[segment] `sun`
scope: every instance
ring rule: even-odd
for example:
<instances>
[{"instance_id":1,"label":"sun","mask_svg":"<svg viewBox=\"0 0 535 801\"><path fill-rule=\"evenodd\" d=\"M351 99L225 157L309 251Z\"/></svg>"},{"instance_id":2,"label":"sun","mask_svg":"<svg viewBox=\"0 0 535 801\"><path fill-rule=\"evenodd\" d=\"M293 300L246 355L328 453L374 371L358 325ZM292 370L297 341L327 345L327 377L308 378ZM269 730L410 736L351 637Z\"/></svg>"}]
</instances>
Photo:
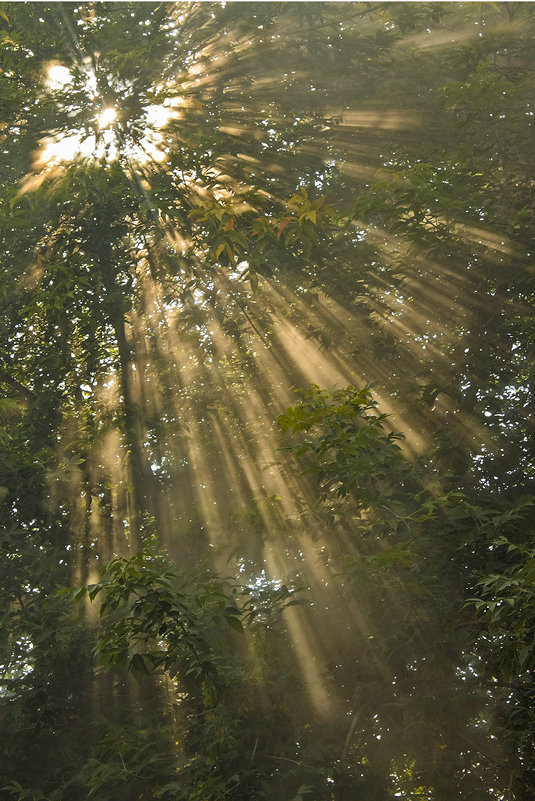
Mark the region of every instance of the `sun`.
<instances>
[{"instance_id":1,"label":"sun","mask_svg":"<svg viewBox=\"0 0 535 801\"><path fill-rule=\"evenodd\" d=\"M98 60L96 56L93 60L87 58L81 63L68 66L55 61L48 64L44 77L44 90L53 96L58 108L67 112L72 121L70 132L53 131L41 140L41 146L35 155L34 168L40 177L48 170L61 167L79 158L92 161L116 161L124 157L131 164L144 165L150 162L160 163L166 159L165 137L162 131L172 119L180 116L183 97L166 98L160 103L148 102L140 107L141 119L129 121L125 108L121 109L121 98L127 98L131 87L123 80L114 80L110 75L106 75L107 92L103 90L93 66ZM118 98L117 103L102 104L106 93ZM129 135L130 122L135 122L134 126L138 133L133 137ZM80 90L87 95L87 104L80 105ZM31 181L32 188L38 179L35 173ZM160 92L161 86L155 86L153 91ZM87 116L88 109L92 117Z\"/></svg>"},{"instance_id":2,"label":"sun","mask_svg":"<svg viewBox=\"0 0 535 801\"><path fill-rule=\"evenodd\" d=\"M118 114L115 108L111 107L107 107L97 116L98 127L101 129L109 128L118 118Z\"/></svg>"},{"instance_id":3,"label":"sun","mask_svg":"<svg viewBox=\"0 0 535 801\"><path fill-rule=\"evenodd\" d=\"M150 162L161 163L167 157L162 129L174 118L178 116L182 98L165 99L163 103L157 104L151 102L141 107L141 136L128 137L129 122L119 100L116 104L102 105L103 98L95 70L89 58L82 63L70 67L55 61L48 64L43 81L45 91L52 95L59 108L67 112L72 121L70 132L54 131L42 139L34 160L34 174L29 179L28 187L33 188L45 179L46 174L80 158L84 160L113 162L125 157L130 164L144 165ZM129 87L122 81L115 86L112 80L111 94L124 97ZM80 88L87 96L87 102L84 106L80 105ZM87 116L87 110L92 110L92 118Z\"/></svg>"}]
</instances>

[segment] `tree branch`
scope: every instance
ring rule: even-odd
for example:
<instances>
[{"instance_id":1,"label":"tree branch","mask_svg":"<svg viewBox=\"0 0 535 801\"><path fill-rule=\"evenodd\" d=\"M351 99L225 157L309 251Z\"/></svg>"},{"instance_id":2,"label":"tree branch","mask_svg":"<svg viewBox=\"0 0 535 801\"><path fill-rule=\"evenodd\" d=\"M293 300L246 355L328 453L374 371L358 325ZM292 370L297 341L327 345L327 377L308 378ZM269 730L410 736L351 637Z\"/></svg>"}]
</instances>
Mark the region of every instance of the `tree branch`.
<instances>
[{"instance_id":1,"label":"tree branch","mask_svg":"<svg viewBox=\"0 0 535 801\"><path fill-rule=\"evenodd\" d=\"M26 399L31 400L36 398L35 393L21 383L0 367L0 382L5 383L9 385L18 392L23 395Z\"/></svg>"}]
</instances>

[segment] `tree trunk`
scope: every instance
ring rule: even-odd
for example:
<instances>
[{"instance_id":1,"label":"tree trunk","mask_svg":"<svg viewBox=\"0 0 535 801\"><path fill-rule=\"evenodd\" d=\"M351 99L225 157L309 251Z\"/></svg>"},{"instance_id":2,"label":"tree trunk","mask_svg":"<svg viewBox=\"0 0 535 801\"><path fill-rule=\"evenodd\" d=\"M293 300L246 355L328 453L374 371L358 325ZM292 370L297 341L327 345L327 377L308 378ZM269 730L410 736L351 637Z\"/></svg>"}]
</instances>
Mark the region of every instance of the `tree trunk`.
<instances>
[{"instance_id":1,"label":"tree trunk","mask_svg":"<svg viewBox=\"0 0 535 801\"><path fill-rule=\"evenodd\" d=\"M119 353L119 378L122 401L122 424L124 439L129 455L129 481L132 501L131 524L133 533L139 542L141 536L144 518L148 513L152 513L151 492L153 477L144 458L142 441L143 439L139 416L139 410L134 400L132 382L132 367L134 363L130 346L127 340L125 322L123 290L116 284L111 249L107 244L106 251L102 247L99 252L98 262L104 288L106 292L109 320L113 328Z\"/></svg>"}]
</instances>

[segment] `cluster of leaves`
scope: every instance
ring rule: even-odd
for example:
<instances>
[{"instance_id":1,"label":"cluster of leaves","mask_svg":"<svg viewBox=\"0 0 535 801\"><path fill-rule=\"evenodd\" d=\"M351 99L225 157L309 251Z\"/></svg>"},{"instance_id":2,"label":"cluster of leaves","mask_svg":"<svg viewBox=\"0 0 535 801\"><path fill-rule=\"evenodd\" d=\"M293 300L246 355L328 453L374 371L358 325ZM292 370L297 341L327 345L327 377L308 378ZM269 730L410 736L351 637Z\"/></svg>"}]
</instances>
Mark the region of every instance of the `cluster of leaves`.
<instances>
[{"instance_id":1,"label":"cluster of leaves","mask_svg":"<svg viewBox=\"0 0 535 801\"><path fill-rule=\"evenodd\" d=\"M272 614L298 602L291 596L295 593L284 585L275 590L261 589L256 594L253 588L236 586L231 589L222 582L199 569L198 573L181 571L156 554L152 543L139 550L135 556L128 560L121 558L113 559L106 567L99 583L81 587L73 593L75 600L81 601L86 591L91 601L101 595L100 616L104 623L97 650L103 663L108 665L127 664L129 671L138 676L152 672L160 669L174 677L173 666L186 659L195 678L202 679L218 674L217 666L211 662L206 649L210 647L211 638L203 629L208 623L217 630L224 623L236 632L243 633L243 626L265 620ZM155 630L159 636L157 650L145 651L145 657L135 650L138 644L153 641ZM129 656L130 649L135 649L133 655Z\"/></svg>"},{"instance_id":2,"label":"cluster of leaves","mask_svg":"<svg viewBox=\"0 0 535 801\"><path fill-rule=\"evenodd\" d=\"M442 378L440 389L460 410L474 416L486 431L486 449L474 437L473 450L480 458L465 462L465 487L482 481L499 492L530 491L532 468L530 409L532 394L532 288L533 218L533 168L527 155L533 131L533 8L506 4L485 7L479 19L445 6L434 10L442 16L440 27L454 39L478 28L478 35L462 46L430 51L407 47L407 59L397 61L398 78L407 86L418 87L408 102L415 115L429 126L425 136L398 140L373 182L360 193L353 210L360 219L392 233L407 249L399 258L400 271L410 279L412 301L426 317L428 329L434 329L435 353L422 353L421 398L427 406L426 394ZM407 16L393 5L383 12L391 19L390 34L402 42L407 29ZM457 287L445 293L450 268L455 270ZM458 302L464 307L462 323L454 310ZM444 301L430 302L437 289ZM432 37L434 22L429 21L427 36ZM416 23L416 13L411 7L411 19ZM442 72L439 81L433 69ZM450 416L449 427L457 428Z\"/></svg>"},{"instance_id":3,"label":"cluster of leaves","mask_svg":"<svg viewBox=\"0 0 535 801\"><path fill-rule=\"evenodd\" d=\"M314 386L301 392L303 400L280 417L279 426L299 435L302 442L288 446L315 481L330 521L339 527L339 538L350 537L340 564L351 580L351 594L371 625L369 636L378 640L376 646L365 645L366 657L381 665L385 684L375 679L376 704L371 706L368 719L360 712L355 730L352 758L376 766L412 758L419 775L434 794L459 792L463 798L478 797L491 776L504 787L511 786L522 799L533 790L533 762L528 753L534 736L532 717L526 698L534 691L530 672L533 658L533 552L525 525L535 505L531 495L509 501L499 508L491 498L468 498L465 493L442 488L452 477L442 476L430 461L409 461L395 441L400 435L386 432L387 415L379 414L369 388L326 391ZM359 658L353 668L357 697L371 677ZM496 771L494 763L500 753L505 754L505 771ZM469 767L475 761L481 765L476 782ZM380 747L372 739L380 733ZM392 716L392 706L403 716Z\"/></svg>"},{"instance_id":4,"label":"cluster of leaves","mask_svg":"<svg viewBox=\"0 0 535 801\"><path fill-rule=\"evenodd\" d=\"M10 386L12 396L1 400L3 416L0 425L0 544L3 562L0 574L0 734L1 738L0 767L3 783L11 780L10 788L2 788L2 795L15 788L15 797L32 798L33 788L62 786L69 771L55 757L60 751L67 764L76 764L83 760L87 742L87 715L90 704L92 636L85 624L73 614L69 602L54 595L57 585L70 579L72 568L68 512L50 509L46 477L57 464L50 439L57 411L40 404L33 393L23 391L13 382ZM37 425L36 414L41 414L41 425ZM36 788L35 798L44 797Z\"/></svg>"},{"instance_id":5,"label":"cluster of leaves","mask_svg":"<svg viewBox=\"0 0 535 801\"><path fill-rule=\"evenodd\" d=\"M288 791L308 772L280 769L276 762L295 759L296 742L289 739L288 709L263 697L273 669L248 654L243 639L245 627L255 637L257 653L280 642L280 611L299 602L294 590L281 586L259 588L230 585L201 569L186 572L174 566L156 551L152 541L130 559L114 559L104 570L99 583L60 592L80 602L86 595L100 605L100 626L97 647L98 660L103 669L127 671L143 685L145 697L159 675L167 680L168 724L155 727L156 745L150 728L138 731L131 725L111 726L95 747L93 754L74 782L85 784L91 795L104 799L130 797L174 799L221 799L231 792L235 798L274 798L272 785L288 782ZM321 772L314 779L325 785Z\"/></svg>"}]
</instances>

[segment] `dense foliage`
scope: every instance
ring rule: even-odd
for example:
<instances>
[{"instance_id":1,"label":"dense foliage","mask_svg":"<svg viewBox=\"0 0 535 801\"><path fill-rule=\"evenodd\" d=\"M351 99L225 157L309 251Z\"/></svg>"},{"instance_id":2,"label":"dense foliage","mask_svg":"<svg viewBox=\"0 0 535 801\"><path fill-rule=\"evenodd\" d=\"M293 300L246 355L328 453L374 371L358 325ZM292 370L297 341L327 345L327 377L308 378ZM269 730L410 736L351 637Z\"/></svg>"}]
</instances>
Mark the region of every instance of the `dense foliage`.
<instances>
[{"instance_id":1,"label":"dense foliage","mask_svg":"<svg viewBox=\"0 0 535 801\"><path fill-rule=\"evenodd\" d=\"M0 519L0 799L46 801L161 799L190 801L529 800L535 793L533 466L533 231L534 5L526 3L107 3L1 3L0 106Z\"/></svg>"}]
</instances>

